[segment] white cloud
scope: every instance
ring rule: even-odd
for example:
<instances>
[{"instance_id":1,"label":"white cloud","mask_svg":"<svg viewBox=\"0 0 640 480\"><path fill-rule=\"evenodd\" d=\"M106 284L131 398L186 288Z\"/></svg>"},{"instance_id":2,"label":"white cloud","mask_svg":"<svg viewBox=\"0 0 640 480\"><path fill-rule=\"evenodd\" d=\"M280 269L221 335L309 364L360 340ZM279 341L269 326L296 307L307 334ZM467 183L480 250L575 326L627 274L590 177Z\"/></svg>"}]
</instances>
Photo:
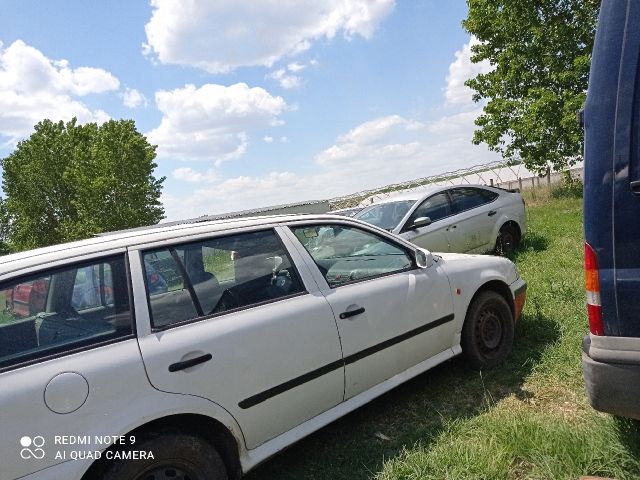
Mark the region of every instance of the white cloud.
<instances>
[{"instance_id":1,"label":"white cloud","mask_svg":"<svg viewBox=\"0 0 640 480\"><path fill-rule=\"evenodd\" d=\"M142 93L135 89L126 88L122 95L123 103L126 107L134 109L140 106L147 106L148 102L146 98Z\"/></svg>"},{"instance_id":2,"label":"white cloud","mask_svg":"<svg viewBox=\"0 0 640 480\"><path fill-rule=\"evenodd\" d=\"M163 200L169 219L176 219L314 199L328 198L452 171L463 168L499 160L500 156L482 146L472 145L471 140L475 127L474 120L481 114L481 108L472 102L470 92L463 84L463 80L489 68L485 65L478 70L468 60L471 45L467 44L457 53L450 67L444 101L449 107L446 115L431 121L423 121L398 115L381 116L361 123L337 138L334 144L314 155L315 170L303 175L287 171L252 177L246 176L214 181L182 198L167 195Z\"/></svg>"},{"instance_id":3,"label":"white cloud","mask_svg":"<svg viewBox=\"0 0 640 480\"><path fill-rule=\"evenodd\" d=\"M479 63L472 63L470 58L472 54L471 47L479 43L477 39L472 36L468 43L464 44L461 50L455 52L455 61L450 64L448 74L446 78L447 84L445 91L445 95L446 103L450 105L456 104L461 105L472 103L472 90L463 83L481 73L488 73L493 69L487 59Z\"/></svg>"},{"instance_id":4,"label":"white cloud","mask_svg":"<svg viewBox=\"0 0 640 480\"><path fill-rule=\"evenodd\" d=\"M318 0L311 2L304 0L291 0L284 2L275 2L271 0L192 0L188 1L168 0L152 0L153 15L145 27L147 42L143 47L143 52L162 63L194 66L212 73L225 73L242 66L271 66L279 59L308 50L315 40L330 39L341 33L348 38L358 35L369 39L377 26L394 8L395 0Z\"/></svg>"},{"instance_id":5,"label":"white cloud","mask_svg":"<svg viewBox=\"0 0 640 480\"><path fill-rule=\"evenodd\" d=\"M298 72L306 68L307 67L303 64L298 63L296 62L292 62L294 63L290 63L287 65L287 69L292 72Z\"/></svg>"},{"instance_id":6,"label":"white cloud","mask_svg":"<svg viewBox=\"0 0 640 480\"><path fill-rule=\"evenodd\" d=\"M315 170L312 174L300 175L289 171L273 172L263 176L243 176L216 182L205 188L201 188L184 198L168 196L163 199L169 219L176 219L313 199L329 198L389 184L423 177L496 160L498 156L481 146L474 146L470 141L474 120L481 110L477 109L470 112L448 116L432 122L421 122L395 115L378 118L362 123L338 138L335 144L315 155Z\"/></svg>"},{"instance_id":7,"label":"white cloud","mask_svg":"<svg viewBox=\"0 0 640 480\"><path fill-rule=\"evenodd\" d=\"M280 96L273 96L264 89L257 87L251 88L242 82L229 86L206 84L199 88L190 85L170 91L158 91L155 95L156 105L163 115L160 125L146 134L151 144L158 144L158 157L169 157L181 160L209 160L218 165L224 161L238 158L245 153L248 142L248 131L255 128L262 128L282 124L279 115L288 107Z\"/></svg>"},{"instance_id":8,"label":"white cloud","mask_svg":"<svg viewBox=\"0 0 640 480\"><path fill-rule=\"evenodd\" d=\"M264 142L267 143L273 143L274 139L272 136L264 136L263 139Z\"/></svg>"},{"instance_id":9,"label":"white cloud","mask_svg":"<svg viewBox=\"0 0 640 480\"><path fill-rule=\"evenodd\" d=\"M0 42L0 136L9 137L8 145L12 145L30 133L34 125L46 117L54 121L68 120L76 116L80 123L91 122L102 123L110 118L103 110L92 110L76 98L92 94L97 94L117 90L120 84L118 79L110 73L100 68L86 67L71 68L67 60L51 60L35 48L19 40L4 48Z\"/></svg>"},{"instance_id":10,"label":"white cloud","mask_svg":"<svg viewBox=\"0 0 640 480\"><path fill-rule=\"evenodd\" d=\"M219 178L218 174L212 169L208 169L205 173L198 172L193 169L189 167L182 167L175 169L172 173L172 175L175 179L192 183L206 183L215 181Z\"/></svg>"},{"instance_id":11,"label":"white cloud","mask_svg":"<svg viewBox=\"0 0 640 480\"><path fill-rule=\"evenodd\" d=\"M300 86L302 82L302 77L295 75L290 75L286 73L285 69L279 69L266 75L266 79L275 79L279 83L282 88L289 89L296 88Z\"/></svg>"}]
</instances>

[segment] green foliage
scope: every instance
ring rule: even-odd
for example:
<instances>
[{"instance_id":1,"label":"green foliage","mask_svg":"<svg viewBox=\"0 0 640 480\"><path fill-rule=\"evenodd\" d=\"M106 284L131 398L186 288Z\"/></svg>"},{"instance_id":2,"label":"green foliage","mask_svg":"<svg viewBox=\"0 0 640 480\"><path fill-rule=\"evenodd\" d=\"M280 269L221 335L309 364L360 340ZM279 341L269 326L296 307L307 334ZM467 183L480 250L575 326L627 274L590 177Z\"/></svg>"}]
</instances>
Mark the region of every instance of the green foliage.
<instances>
[{"instance_id":1,"label":"green foliage","mask_svg":"<svg viewBox=\"0 0 640 480\"><path fill-rule=\"evenodd\" d=\"M2 160L4 200L0 206L0 235L5 234L9 249L16 251L85 238L100 232L140 226L156 223L163 218L164 212L159 199L164 178L157 179L153 176L155 149L136 129L133 120L111 120L98 127L95 123L78 125L75 119L67 123L45 120L37 124L30 138L20 142L14 152Z\"/></svg>"},{"instance_id":2,"label":"green foliage","mask_svg":"<svg viewBox=\"0 0 640 480\"><path fill-rule=\"evenodd\" d=\"M599 0L468 0L469 12L463 23L464 28L481 42L472 47L472 62L489 61L493 68L489 73L480 74L465 83L474 90L474 101L486 100L482 115L476 119L477 128L472 139L475 144L486 143L491 150L498 152L507 160L523 160L527 168L542 171L549 163L559 170L573 164L582 153L583 132L577 123L576 115L585 100Z\"/></svg>"},{"instance_id":3,"label":"green foliage","mask_svg":"<svg viewBox=\"0 0 640 480\"><path fill-rule=\"evenodd\" d=\"M554 198L583 198L583 182L578 178L573 178L569 171L565 171L561 182L559 185L555 185L551 190L551 196Z\"/></svg>"}]
</instances>

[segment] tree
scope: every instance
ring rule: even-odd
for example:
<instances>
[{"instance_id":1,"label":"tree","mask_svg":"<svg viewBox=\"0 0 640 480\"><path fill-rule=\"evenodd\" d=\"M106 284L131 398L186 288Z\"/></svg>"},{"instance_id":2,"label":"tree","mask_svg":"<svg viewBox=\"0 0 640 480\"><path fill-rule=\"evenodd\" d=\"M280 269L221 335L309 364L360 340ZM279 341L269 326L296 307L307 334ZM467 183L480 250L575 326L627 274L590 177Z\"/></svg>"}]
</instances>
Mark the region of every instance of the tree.
<instances>
[{"instance_id":1,"label":"tree","mask_svg":"<svg viewBox=\"0 0 640 480\"><path fill-rule=\"evenodd\" d=\"M2 206L0 222L5 229L9 248L14 251L44 246L88 237L101 232L153 224L163 219L164 211L159 200L164 177L157 179L153 176L155 149L136 129L133 120L108 121L100 126L93 123L78 126L75 118L68 123L45 120L37 124L30 138L20 142L14 152L0 162L3 169L3 188L5 195Z\"/></svg>"},{"instance_id":2,"label":"tree","mask_svg":"<svg viewBox=\"0 0 640 480\"><path fill-rule=\"evenodd\" d=\"M599 0L468 0L469 11L467 19L463 21L463 27L480 41L472 47L472 61L476 63L487 59L493 68L489 73L480 74L465 83L474 90L474 101L486 100L482 114L474 121L479 128L474 132L473 144L486 143L491 150L499 152L506 160L522 160L528 168L541 171L549 165L560 170L580 159L584 134L575 119L586 98L589 70L599 4Z\"/></svg>"}]
</instances>

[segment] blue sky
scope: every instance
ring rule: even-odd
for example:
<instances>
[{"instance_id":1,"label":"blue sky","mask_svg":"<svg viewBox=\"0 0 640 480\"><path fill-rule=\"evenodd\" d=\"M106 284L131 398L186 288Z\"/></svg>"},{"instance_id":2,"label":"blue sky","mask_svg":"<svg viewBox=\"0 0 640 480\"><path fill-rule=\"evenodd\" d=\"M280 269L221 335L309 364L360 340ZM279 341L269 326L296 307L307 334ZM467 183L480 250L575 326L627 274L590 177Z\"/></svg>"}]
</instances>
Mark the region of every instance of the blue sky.
<instances>
[{"instance_id":1,"label":"blue sky","mask_svg":"<svg viewBox=\"0 0 640 480\"><path fill-rule=\"evenodd\" d=\"M469 36L459 25L467 13L464 0L439 1L349 0L286 1L250 0L153 0L149 3L119 0L106 2L2 0L0 22L0 157L10 153L17 141L30 135L33 125L43 118L102 122L109 118L131 118L152 143L158 145L157 176L165 176L163 202L169 219L334 196L495 160L486 147L471 145L473 121L480 111L462 82L488 67L469 62Z\"/></svg>"}]
</instances>

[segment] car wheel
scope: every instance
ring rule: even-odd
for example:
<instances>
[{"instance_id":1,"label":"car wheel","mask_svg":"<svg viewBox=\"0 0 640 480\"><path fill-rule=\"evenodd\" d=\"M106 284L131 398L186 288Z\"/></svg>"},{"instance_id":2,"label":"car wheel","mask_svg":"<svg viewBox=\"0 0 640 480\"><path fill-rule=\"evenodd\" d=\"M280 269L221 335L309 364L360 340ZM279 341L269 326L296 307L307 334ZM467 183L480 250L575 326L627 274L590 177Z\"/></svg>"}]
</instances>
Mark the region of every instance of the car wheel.
<instances>
[{"instance_id":1,"label":"car wheel","mask_svg":"<svg viewBox=\"0 0 640 480\"><path fill-rule=\"evenodd\" d=\"M520 236L518 231L515 226L508 224L504 224L500 230L496 241L496 245L495 249L497 254L501 255L512 252L514 250L518 247L520 240Z\"/></svg>"},{"instance_id":2,"label":"car wheel","mask_svg":"<svg viewBox=\"0 0 640 480\"><path fill-rule=\"evenodd\" d=\"M167 433L163 436L152 438L120 449L116 448L110 451L117 452L125 452L138 451L150 453L155 458L110 460L106 458L110 465L102 478L106 480L228 480L225 466L218 452L208 443L200 437L186 434Z\"/></svg>"},{"instance_id":3,"label":"car wheel","mask_svg":"<svg viewBox=\"0 0 640 480\"><path fill-rule=\"evenodd\" d=\"M495 366L504 360L510 352L512 347L514 334L514 321L511 309L504 298L498 293L491 291L486 291L479 294L469 307L462 330L461 341L463 354L469 364L474 368L481 369Z\"/></svg>"}]
</instances>

